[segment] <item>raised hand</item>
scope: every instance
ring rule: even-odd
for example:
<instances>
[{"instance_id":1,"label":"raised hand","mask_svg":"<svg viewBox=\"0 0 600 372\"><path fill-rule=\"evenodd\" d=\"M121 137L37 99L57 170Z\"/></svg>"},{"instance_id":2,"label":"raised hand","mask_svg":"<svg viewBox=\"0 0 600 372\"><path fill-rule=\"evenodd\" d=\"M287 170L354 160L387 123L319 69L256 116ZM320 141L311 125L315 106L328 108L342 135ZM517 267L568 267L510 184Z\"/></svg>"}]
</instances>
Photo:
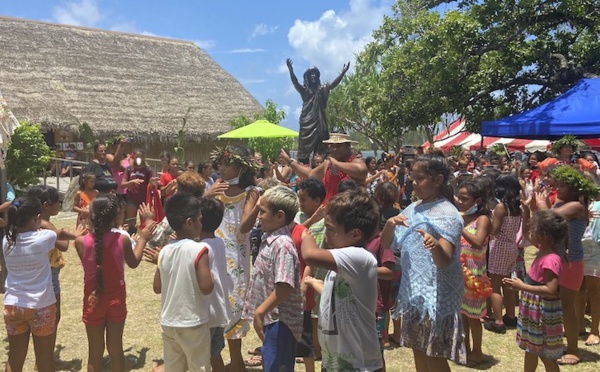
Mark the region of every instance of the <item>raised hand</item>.
<instances>
[{"instance_id":1,"label":"raised hand","mask_svg":"<svg viewBox=\"0 0 600 372\"><path fill-rule=\"evenodd\" d=\"M139 213L141 220L146 221L155 219L154 218L155 214L153 209L150 205L146 203L142 203L139 207Z\"/></svg>"},{"instance_id":2,"label":"raised hand","mask_svg":"<svg viewBox=\"0 0 600 372\"><path fill-rule=\"evenodd\" d=\"M350 62L349 62L345 64L344 63L341 73L344 74L348 71L350 66Z\"/></svg>"},{"instance_id":3,"label":"raised hand","mask_svg":"<svg viewBox=\"0 0 600 372\"><path fill-rule=\"evenodd\" d=\"M289 165L291 161L291 157L282 149L280 152L280 156L281 156L285 163Z\"/></svg>"},{"instance_id":4,"label":"raised hand","mask_svg":"<svg viewBox=\"0 0 600 372\"><path fill-rule=\"evenodd\" d=\"M143 253L144 261L155 264L155 266L158 262L158 258L160 250L160 248L153 248L146 246L144 249Z\"/></svg>"},{"instance_id":5,"label":"raised hand","mask_svg":"<svg viewBox=\"0 0 600 372\"><path fill-rule=\"evenodd\" d=\"M227 189L228 189L229 185L228 183L224 182L221 180L217 180L204 195L206 197L215 197L215 196L224 194Z\"/></svg>"},{"instance_id":6,"label":"raised hand","mask_svg":"<svg viewBox=\"0 0 600 372\"><path fill-rule=\"evenodd\" d=\"M82 224L78 226L77 226L75 230L74 235L77 237L84 235L86 232L87 234L87 227Z\"/></svg>"},{"instance_id":7,"label":"raised hand","mask_svg":"<svg viewBox=\"0 0 600 372\"><path fill-rule=\"evenodd\" d=\"M141 239L143 239L147 241L152 238L152 237L156 230L157 224L153 221L149 223L140 231L138 233Z\"/></svg>"},{"instance_id":8,"label":"raised hand","mask_svg":"<svg viewBox=\"0 0 600 372\"><path fill-rule=\"evenodd\" d=\"M429 250L436 248L439 244L438 240L433 237L432 235L421 229L416 229L415 231L419 233L423 238L423 243L425 248Z\"/></svg>"},{"instance_id":9,"label":"raised hand","mask_svg":"<svg viewBox=\"0 0 600 372\"><path fill-rule=\"evenodd\" d=\"M291 58L289 58L286 60L286 64L287 66L291 73L292 70L293 72L293 63Z\"/></svg>"},{"instance_id":10,"label":"raised hand","mask_svg":"<svg viewBox=\"0 0 600 372\"><path fill-rule=\"evenodd\" d=\"M403 215L398 215L390 218L386 221L386 225L395 226L400 226L409 227L409 226L406 221L407 219L407 217Z\"/></svg>"}]
</instances>

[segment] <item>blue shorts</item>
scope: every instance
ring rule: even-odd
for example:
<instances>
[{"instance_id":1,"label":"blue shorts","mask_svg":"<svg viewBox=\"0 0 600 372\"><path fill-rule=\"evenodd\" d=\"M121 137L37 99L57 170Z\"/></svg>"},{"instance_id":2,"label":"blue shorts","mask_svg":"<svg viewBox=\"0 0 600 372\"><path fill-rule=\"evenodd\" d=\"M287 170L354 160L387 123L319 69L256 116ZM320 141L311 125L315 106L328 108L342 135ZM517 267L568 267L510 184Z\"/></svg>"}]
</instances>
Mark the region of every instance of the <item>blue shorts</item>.
<instances>
[{"instance_id":1,"label":"blue shorts","mask_svg":"<svg viewBox=\"0 0 600 372\"><path fill-rule=\"evenodd\" d=\"M57 294L61 292L59 277L60 272L61 268L59 268L51 267L51 272L53 289L55 294Z\"/></svg>"},{"instance_id":2,"label":"blue shorts","mask_svg":"<svg viewBox=\"0 0 600 372\"><path fill-rule=\"evenodd\" d=\"M268 372L294 372L294 368L296 352L297 342L288 326L279 320L263 327L265 339L262 346L262 353L263 371Z\"/></svg>"},{"instance_id":3,"label":"blue shorts","mask_svg":"<svg viewBox=\"0 0 600 372\"><path fill-rule=\"evenodd\" d=\"M219 356L221 352L225 347L224 338L224 327L210 327L211 349L210 354L212 358Z\"/></svg>"}]
</instances>

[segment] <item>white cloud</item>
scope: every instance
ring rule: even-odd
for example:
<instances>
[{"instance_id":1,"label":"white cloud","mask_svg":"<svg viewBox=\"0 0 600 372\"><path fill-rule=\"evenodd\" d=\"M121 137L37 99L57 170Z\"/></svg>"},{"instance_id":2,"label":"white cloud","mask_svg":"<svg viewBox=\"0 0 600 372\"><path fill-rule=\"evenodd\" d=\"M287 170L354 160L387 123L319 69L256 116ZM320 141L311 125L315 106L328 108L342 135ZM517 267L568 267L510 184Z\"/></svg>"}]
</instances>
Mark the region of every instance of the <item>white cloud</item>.
<instances>
[{"instance_id":1,"label":"white cloud","mask_svg":"<svg viewBox=\"0 0 600 372\"><path fill-rule=\"evenodd\" d=\"M239 49L234 49L229 51L228 53L233 54L255 53L267 52L265 51L267 50L260 48L241 48Z\"/></svg>"},{"instance_id":2,"label":"white cloud","mask_svg":"<svg viewBox=\"0 0 600 372\"><path fill-rule=\"evenodd\" d=\"M263 79L248 79L240 78L239 81L243 84L256 84L263 83L267 80Z\"/></svg>"},{"instance_id":3,"label":"white cloud","mask_svg":"<svg viewBox=\"0 0 600 372\"><path fill-rule=\"evenodd\" d=\"M215 47L216 45L216 41L212 40L193 40L194 43L199 47L204 50L209 50Z\"/></svg>"},{"instance_id":4,"label":"white cloud","mask_svg":"<svg viewBox=\"0 0 600 372\"><path fill-rule=\"evenodd\" d=\"M294 119L299 120L302 109L302 106L297 106L293 113L293 115Z\"/></svg>"},{"instance_id":5,"label":"white cloud","mask_svg":"<svg viewBox=\"0 0 600 372\"><path fill-rule=\"evenodd\" d=\"M350 0L350 10L338 13L333 10L326 10L319 19L313 21L297 19L288 32L288 40L290 45L295 51L295 55L306 61L306 67L315 65L321 70L321 81L332 81L339 73L344 63L353 62L357 53L361 51L372 38L372 33L381 25L384 14L390 12L391 0L381 0L376 2L380 4L370 4L376 1L367 0ZM296 68L296 75L301 77L304 70L300 71ZM297 63L295 67L301 64Z\"/></svg>"},{"instance_id":6,"label":"white cloud","mask_svg":"<svg viewBox=\"0 0 600 372\"><path fill-rule=\"evenodd\" d=\"M52 12L52 20L59 23L72 25L93 27L97 26L102 18L102 15L97 5L96 0L81 0L80 2L74 1L64 3L61 5L54 6Z\"/></svg>"},{"instance_id":7,"label":"white cloud","mask_svg":"<svg viewBox=\"0 0 600 372\"><path fill-rule=\"evenodd\" d=\"M278 26L273 26L269 27L269 26L263 23L261 23L256 25L251 35L251 38L254 38L258 36L262 36L273 33L274 32L278 29Z\"/></svg>"}]
</instances>

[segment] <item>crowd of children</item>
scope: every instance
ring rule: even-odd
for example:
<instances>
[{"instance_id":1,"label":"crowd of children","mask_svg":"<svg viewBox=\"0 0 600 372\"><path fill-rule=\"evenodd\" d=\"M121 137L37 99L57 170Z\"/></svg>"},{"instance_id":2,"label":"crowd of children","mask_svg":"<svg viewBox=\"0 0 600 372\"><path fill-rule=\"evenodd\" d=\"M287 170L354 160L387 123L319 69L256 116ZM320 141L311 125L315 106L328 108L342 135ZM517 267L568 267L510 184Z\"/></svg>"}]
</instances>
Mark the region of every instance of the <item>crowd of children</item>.
<instances>
[{"instance_id":1,"label":"crowd of children","mask_svg":"<svg viewBox=\"0 0 600 372\"><path fill-rule=\"evenodd\" d=\"M295 363L302 362L308 372L315 371L315 360L322 360L322 371L386 371L384 352L395 344L412 349L416 371L450 371L448 360L473 368L486 360L483 329L500 334L515 326L517 346L525 351L524 371L534 371L540 358L548 372L559 370L559 365L579 363L578 336L586 328L583 321L586 304L590 302L592 325L586 345L599 345L600 299L600 232L596 158L573 162L561 152L573 143L559 143L559 159L544 160L541 153L531 154L528 163L499 158L476 159L466 150L456 160L435 149L397 163L400 158L384 153L380 170L374 157L359 165L360 153L348 151L352 142L341 137L329 146L339 155L316 166L323 178L310 177L315 172L301 171L284 151L270 172L259 174L258 155L239 147L217 148L210 156L219 178L211 178L209 162L179 170L177 158L165 155L165 168L159 180L145 163L143 150L136 150L133 163L126 168L121 183L125 194L97 192L94 173L82 173L72 209L78 213L76 231L58 230L49 220L59 212L61 203L56 188L35 185L8 207L3 247L7 270L4 318L9 342L8 371L22 371L31 334L33 338L38 371L55 371L54 350L60 313L60 270L63 265L62 255L72 239L84 271L82 320L89 340L88 371L101 371L103 354L107 349L113 371L124 371L123 332L127 316L124 264L135 269L143 259L157 265L152 289L161 295L160 323L162 331L164 365L156 368L168 371L225 371L222 353L227 339L230 363L227 371L240 372L247 366L262 365L265 371L293 371ZM252 327L263 344L246 361L242 354L242 340ZM149 186L162 190L164 217L145 203ZM525 270L523 246L534 245L539 249L529 269Z\"/></svg>"}]
</instances>

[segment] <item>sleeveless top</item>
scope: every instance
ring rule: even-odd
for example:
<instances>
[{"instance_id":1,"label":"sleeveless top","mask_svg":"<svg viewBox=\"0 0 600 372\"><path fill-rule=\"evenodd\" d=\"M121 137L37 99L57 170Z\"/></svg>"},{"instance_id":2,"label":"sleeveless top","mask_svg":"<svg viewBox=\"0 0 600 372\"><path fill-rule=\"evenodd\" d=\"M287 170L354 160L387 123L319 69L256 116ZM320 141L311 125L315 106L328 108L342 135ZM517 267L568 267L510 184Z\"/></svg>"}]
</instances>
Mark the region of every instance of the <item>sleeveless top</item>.
<instances>
[{"instance_id":1,"label":"sleeveless top","mask_svg":"<svg viewBox=\"0 0 600 372\"><path fill-rule=\"evenodd\" d=\"M326 195L324 201L326 203L337 193L337 189L341 181L351 178L344 172L338 170L337 174L332 174L331 169L331 161L327 167L322 181L325 186L326 191ZM351 162L355 159L355 155L351 155L345 162Z\"/></svg>"},{"instance_id":2,"label":"sleeveless top","mask_svg":"<svg viewBox=\"0 0 600 372\"><path fill-rule=\"evenodd\" d=\"M102 267L103 273L104 295L117 295L125 292L124 271L124 252L120 233L112 232L104 233L103 240L103 254ZM84 236L84 251L82 259L82 264L84 272L84 293L86 297L95 290L95 283L97 267L95 257L95 248L94 237L91 233Z\"/></svg>"}]
</instances>

